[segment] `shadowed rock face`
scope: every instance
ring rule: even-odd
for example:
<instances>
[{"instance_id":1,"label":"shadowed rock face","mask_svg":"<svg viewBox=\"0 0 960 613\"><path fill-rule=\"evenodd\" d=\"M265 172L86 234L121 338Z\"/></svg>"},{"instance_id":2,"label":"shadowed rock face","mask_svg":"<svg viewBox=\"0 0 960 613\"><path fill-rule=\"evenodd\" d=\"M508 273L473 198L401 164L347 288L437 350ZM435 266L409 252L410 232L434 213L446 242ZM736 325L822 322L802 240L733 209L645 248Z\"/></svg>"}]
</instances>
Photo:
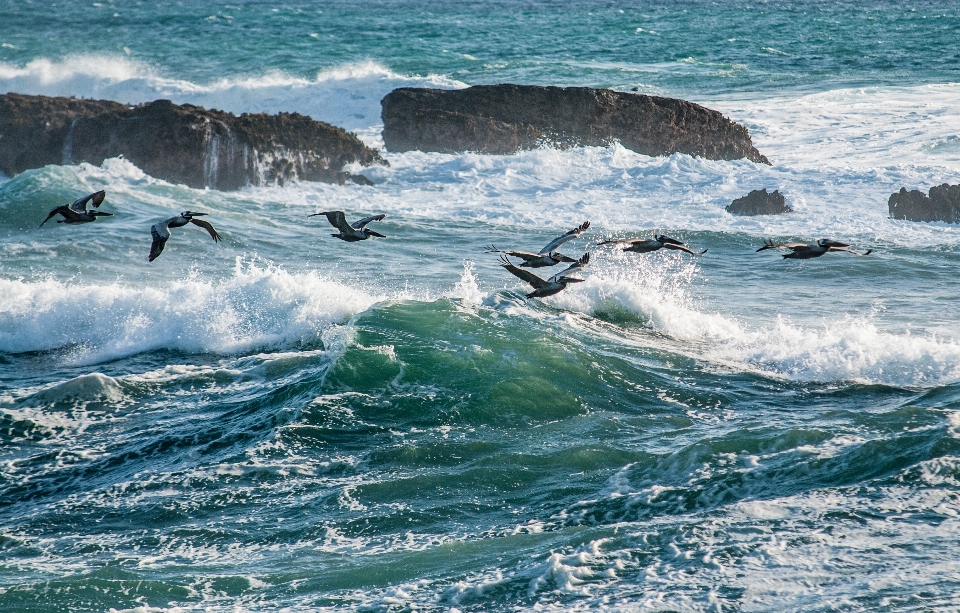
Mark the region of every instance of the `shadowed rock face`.
<instances>
[{"instance_id":1,"label":"shadowed rock face","mask_svg":"<svg viewBox=\"0 0 960 613\"><path fill-rule=\"evenodd\" d=\"M136 106L104 101L8 94L0 96L0 171L11 176L25 170L50 164L101 163L104 159L121 155L153 177L198 188L235 189L248 185L282 184L292 179L341 183L353 178L341 170L345 164L357 162L363 165L385 164L378 152L365 146L354 134L296 113L234 115L189 105L176 105L166 99Z\"/></svg>"},{"instance_id":2,"label":"shadowed rock face","mask_svg":"<svg viewBox=\"0 0 960 613\"><path fill-rule=\"evenodd\" d=\"M902 187L899 192L892 194L888 201L889 214L892 218L926 222L935 221L942 221L950 223L960 223L960 185L943 184L939 186L931 187L929 191L929 196L918 190L909 191Z\"/></svg>"},{"instance_id":3,"label":"shadowed rock face","mask_svg":"<svg viewBox=\"0 0 960 613\"><path fill-rule=\"evenodd\" d=\"M792 212L792 208L785 204L785 197L777 190L769 194L765 188L761 190L753 190L746 196L733 200L731 204L726 207L726 211L734 215L744 216L775 215Z\"/></svg>"},{"instance_id":4,"label":"shadowed rock face","mask_svg":"<svg viewBox=\"0 0 960 613\"><path fill-rule=\"evenodd\" d=\"M668 155L677 152L717 160L747 159L768 164L768 160L755 149L746 128L727 119L721 113L681 100L582 87L565 88L504 84L477 86L459 90L442 90L422 88L402 88L393 91L382 100L383 139L389 151L417 150L453 153L469 151L494 154L507 154L544 145L560 148L580 146L605 146L614 142L639 153L654 156Z\"/></svg>"}]
</instances>

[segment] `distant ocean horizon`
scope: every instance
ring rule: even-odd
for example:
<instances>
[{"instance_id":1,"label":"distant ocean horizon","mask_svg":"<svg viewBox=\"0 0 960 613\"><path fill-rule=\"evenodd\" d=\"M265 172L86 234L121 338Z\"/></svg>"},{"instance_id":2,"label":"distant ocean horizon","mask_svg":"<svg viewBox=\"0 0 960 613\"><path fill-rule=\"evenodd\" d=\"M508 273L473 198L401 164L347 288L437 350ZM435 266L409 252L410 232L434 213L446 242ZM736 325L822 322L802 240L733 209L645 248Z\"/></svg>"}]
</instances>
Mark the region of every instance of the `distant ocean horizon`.
<instances>
[{"instance_id":1,"label":"distant ocean horizon","mask_svg":"<svg viewBox=\"0 0 960 613\"><path fill-rule=\"evenodd\" d=\"M205 3L41 2L0 2L0 92L99 99L135 104L161 99L233 112L298 112L353 132L387 159L389 166L348 166L374 186L298 182L225 191L194 189L149 176L126 159L40 167L0 181L0 612L563 611L945 611L960 608L960 322L960 225L891 220L886 203L891 193L960 182L960 6L950 2L541 2ZM379 101L396 87L458 88L494 83L595 87L684 99L715 109L745 127L772 164L639 154L618 145L492 155L386 151ZM584 280L551 297L535 300L486 247L533 250L589 219L590 231L562 248L567 255L591 254ZM162 256L148 263L151 225L185 210L205 212L224 240L217 244L195 225L174 229ZM39 224L53 207L104 188L107 217L79 226ZM848 243L867 258L840 252L801 262L759 249L765 239L811 242L824 237ZM350 220L384 212L374 228L388 238L344 244L318 211L344 210ZM755 189L780 190L792 214L737 218L724 207ZM599 241L666 234L706 253L625 253Z\"/></svg>"}]
</instances>

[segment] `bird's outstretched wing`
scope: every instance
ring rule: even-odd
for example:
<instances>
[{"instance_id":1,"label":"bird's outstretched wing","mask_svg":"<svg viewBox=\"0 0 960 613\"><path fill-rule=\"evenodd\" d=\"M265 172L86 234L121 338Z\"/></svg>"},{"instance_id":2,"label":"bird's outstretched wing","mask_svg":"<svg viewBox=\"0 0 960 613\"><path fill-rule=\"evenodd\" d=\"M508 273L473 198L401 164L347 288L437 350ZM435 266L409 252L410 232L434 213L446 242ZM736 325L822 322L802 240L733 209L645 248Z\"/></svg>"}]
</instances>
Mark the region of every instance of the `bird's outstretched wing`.
<instances>
[{"instance_id":1,"label":"bird's outstretched wing","mask_svg":"<svg viewBox=\"0 0 960 613\"><path fill-rule=\"evenodd\" d=\"M98 208L105 198L105 190L100 190L102 191L95 192L88 195L75 201L69 205L69 208L79 213L86 213L86 204L90 201L93 208Z\"/></svg>"},{"instance_id":2,"label":"bird's outstretched wing","mask_svg":"<svg viewBox=\"0 0 960 613\"><path fill-rule=\"evenodd\" d=\"M548 281L555 282L568 275L577 273L588 265L590 258L590 253L587 252L567 268L551 277Z\"/></svg>"},{"instance_id":3,"label":"bird's outstretched wing","mask_svg":"<svg viewBox=\"0 0 960 613\"><path fill-rule=\"evenodd\" d=\"M520 251L500 250L491 244L485 251L487 253L500 253L508 256L517 257L526 261L537 259L543 256L542 254L538 254Z\"/></svg>"},{"instance_id":4,"label":"bird's outstretched wing","mask_svg":"<svg viewBox=\"0 0 960 613\"><path fill-rule=\"evenodd\" d=\"M809 245L802 243L784 243L782 244L776 243L771 239L765 239L764 246L756 250L757 252L772 248L779 249L788 249L795 250L809 247Z\"/></svg>"},{"instance_id":5,"label":"bird's outstretched wing","mask_svg":"<svg viewBox=\"0 0 960 613\"><path fill-rule=\"evenodd\" d=\"M41 223L39 227L41 227L48 221L59 213L63 213L65 210L69 211L69 207L62 205L50 211L47 217Z\"/></svg>"},{"instance_id":6,"label":"bird's outstretched wing","mask_svg":"<svg viewBox=\"0 0 960 613\"><path fill-rule=\"evenodd\" d=\"M308 215L311 216L317 216L321 215L326 216L330 224L342 232L350 233L354 230L346 220L344 211L329 211Z\"/></svg>"},{"instance_id":7,"label":"bird's outstretched wing","mask_svg":"<svg viewBox=\"0 0 960 613\"><path fill-rule=\"evenodd\" d=\"M537 275L528 271L513 265L505 255L501 255L501 265L507 270L517 277L527 282L536 289L538 289L547 285L546 281Z\"/></svg>"},{"instance_id":8,"label":"bird's outstretched wing","mask_svg":"<svg viewBox=\"0 0 960 613\"><path fill-rule=\"evenodd\" d=\"M661 235L656 237L658 241L662 243L664 247L668 249L679 250L686 252L692 255L703 255L708 250L704 250L700 252L696 252L685 245L685 243L675 239L669 238L663 235Z\"/></svg>"},{"instance_id":9,"label":"bird's outstretched wing","mask_svg":"<svg viewBox=\"0 0 960 613\"><path fill-rule=\"evenodd\" d=\"M367 224L373 221L379 221L385 218L386 214L378 214L361 219L351 224L352 228L359 230L364 228Z\"/></svg>"},{"instance_id":10,"label":"bird's outstretched wing","mask_svg":"<svg viewBox=\"0 0 960 613\"><path fill-rule=\"evenodd\" d=\"M539 254L545 254L549 253L565 243L578 237L589 229L590 225L590 221L586 221L579 226L556 238L540 250Z\"/></svg>"},{"instance_id":11,"label":"bird's outstretched wing","mask_svg":"<svg viewBox=\"0 0 960 613\"><path fill-rule=\"evenodd\" d=\"M168 225L175 217L161 222L159 222L151 227L151 233L153 240L149 256L148 261L152 262L162 253L164 246L170 235Z\"/></svg>"},{"instance_id":12,"label":"bird's outstretched wing","mask_svg":"<svg viewBox=\"0 0 960 613\"><path fill-rule=\"evenodd\" d=\"M599 242L597 245L620 244L632 244L642 242L647 239L639 238L634 238L630 239L623 239L607 240Z\"/></svg>"},{"instance_id":13,"label":"bird's outstretched wing","mask_svg":"<svg viewBox=\"0 0 960 613\"><path fill-rule=\"evenodd\" d=\"M837 247L831 246L828 248L828 252L846 252L854 254L860 256L866 256L870 254L874 250L868 249L865 253L861 253L849 248L845 247Z\"/></svg>"},{"instance_id":14,"label":"bird's outstretched wing","mask_svg":"<svg viewBox=\"0 0 960 613\"><path fill-rule=\"evenodd\" d=\"M218 242L222 240L221 236L217 232L213 226L208 222L204 220L195 218L191 218L189 222L206 230L214 241Z\"/></svg>"}]
</instances>

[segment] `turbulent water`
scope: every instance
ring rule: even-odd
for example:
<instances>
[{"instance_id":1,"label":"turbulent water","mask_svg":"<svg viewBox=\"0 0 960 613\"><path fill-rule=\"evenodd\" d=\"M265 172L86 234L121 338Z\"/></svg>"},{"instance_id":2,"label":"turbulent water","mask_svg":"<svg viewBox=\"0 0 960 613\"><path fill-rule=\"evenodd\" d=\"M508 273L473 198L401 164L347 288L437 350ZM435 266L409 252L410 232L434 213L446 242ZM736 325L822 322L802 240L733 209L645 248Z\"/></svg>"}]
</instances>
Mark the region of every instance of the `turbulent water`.
<instances>
[{"instance_id":1,"label":"turbulent water","mask_svg":"<svg viewBox=\"0 0 960 613\"><path fill-rule=\"evenodd\" d=\"M478 5L417 0L346 4L47 2L16 0L0 4L0 90L140 102L163 98L236 112L298 111L356 132L369 145L382 147L379 99L397 86L457 87L501 82L608 87L693 100L744 124L773 165L640 155L619 147L529 151L508 156L384 153L390 167L349 168L374 180L374 187L302 183L225 192L192 189L151 178L124 159L32 170L0 182L0 611L252 612L285 611L940 611L960 608L960 275L960 226L890 220L886 202L893 191L960 182L960 10L953 1L883 2L500 2ZM542 301L500 267L486 246L533 250L587 219L591 231L563 248L570 255L592 252L584 282ZM803 262L756 250L765 238L811 241L825 236L875 251L867 258L841 253ZM219 245L193 225L175 230L161 258L149 264L150 225L186 209L205 211L224 239ZM82 226L38 225L51 208L103 188L110 217ZM386 212L374 228L389 237L351 244L332 239L325 219L307 214L341 208L352 218ZM723 210L730 201L760 187L783 192L794 214L737 219ZM597 241L658 233L677 237L706 255L622 253Z\"/></svg>"}]
</instances>

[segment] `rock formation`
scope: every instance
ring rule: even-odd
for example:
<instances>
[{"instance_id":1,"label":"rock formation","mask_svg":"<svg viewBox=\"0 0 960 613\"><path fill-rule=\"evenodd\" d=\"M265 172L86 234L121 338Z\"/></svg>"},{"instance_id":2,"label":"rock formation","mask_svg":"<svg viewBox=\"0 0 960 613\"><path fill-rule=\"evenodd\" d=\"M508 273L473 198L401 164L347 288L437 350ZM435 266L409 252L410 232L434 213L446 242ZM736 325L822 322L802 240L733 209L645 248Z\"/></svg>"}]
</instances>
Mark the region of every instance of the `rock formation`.
<instances>
[{"instance_id":1,"label":"rock formation","mask_svg":"<svg viewBox=\"0 0 960 613\"><path fill-rule=\"evenodd\" d=\"M768 193L766 188L759 190L753 190L746 196L733 200L731 204L726 207L726 211L734 215L742 216L775 215L792 212L792 208L785 204L785 197L777 190L772 193Z\"/></svg>"},{"instance_id":2,"label":"rock formation","mask_svg":"<svg viewBox=\"0 0 960 613\"><path fill-rule=\"evenodd\" d=\"M456 90L405 88L394 90L381 101L384 144L389 151L417 150L454 153L468 151L496 154L506 154L542 146L565 148L580 146L605 146L614 142L639 153L654 156L668 155L677 152L718 160L747 159L768 164L768 160L755 149L746 128L728 119L718 112L687 101L608 90L579 87L565 88L502 84L477 86Z\"/></svg>"},{"instance_id":3,"label":"rock formation","mask_svg":"<svg viewBox=\"0 0 960 613\"><path fill-rule=\"evenodd\" d=\"M105 159L122 155L151 176L197 188L235 189L248 185L282 184L290 179L342 183L349 179L369 183L365 177L352 177L341 169L344 165L357 162L366 165L386 163L375 150L368 148L354 135L334 126L294 113L236 115L189 105L176 105L166 99L136 106L104 101L9 94L0 96L0 171L10 176L49 164L100 163Z\"/></svg>"},{"instance_id":4,"label":"rock formation","mask_svg":"<svg viewBox=\"0 0 960 613\"><path fill-rule=\"evenodd\" d=\"M929 196L918 190L909 191L902 187L899 192L892 194L888 201L889 214L892 218L926 222L935 221L942 221L950 223L960 223L960 185L950 185L945 183L939 186L931 187L929 191Z\"/></svg>"}]
</instances>

